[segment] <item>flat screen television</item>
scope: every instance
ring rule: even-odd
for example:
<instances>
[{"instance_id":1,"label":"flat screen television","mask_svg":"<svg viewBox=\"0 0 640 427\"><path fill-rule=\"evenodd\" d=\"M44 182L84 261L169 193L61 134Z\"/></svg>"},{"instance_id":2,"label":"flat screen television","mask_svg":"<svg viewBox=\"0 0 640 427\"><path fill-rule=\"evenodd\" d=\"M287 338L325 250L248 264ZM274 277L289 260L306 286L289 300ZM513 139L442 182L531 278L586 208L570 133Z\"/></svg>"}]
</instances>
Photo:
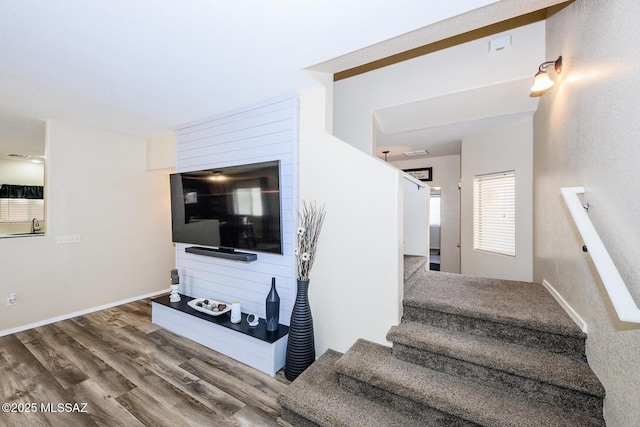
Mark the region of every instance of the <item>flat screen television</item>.
<instances>
[{"instance_id":1,"label":"flat screen television","mask_svg":"<svg viewBox=\"0 0 640 427\"><path fill-rule=\"evenodd\" d=\"M171 174L170 179L172 226L172 240L176 242L214 247L224 250L238 249L281 254L282 250L280 179L280 161L266 162Z\"/></svg>"}]
</instances>

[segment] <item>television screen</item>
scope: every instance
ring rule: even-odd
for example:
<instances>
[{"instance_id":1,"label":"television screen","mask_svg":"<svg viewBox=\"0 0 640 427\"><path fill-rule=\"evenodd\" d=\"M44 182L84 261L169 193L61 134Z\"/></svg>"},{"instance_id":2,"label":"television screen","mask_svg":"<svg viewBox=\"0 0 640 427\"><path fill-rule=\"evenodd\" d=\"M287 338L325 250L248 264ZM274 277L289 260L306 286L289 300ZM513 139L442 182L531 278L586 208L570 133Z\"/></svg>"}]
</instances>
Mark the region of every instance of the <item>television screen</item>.
<instances>
[{"instance_id":1,"label":"television screen","mask_svg":"<svg viewBox=\"0 0 640 427\"><path fill-rule=\"evenodd\" d=\"M259 163L172 174L170 178L172 225L173 242L176 242L232 249L244 249L263 252L282 253L280 188L279 160Z\"/></svg>"}]
</instances>

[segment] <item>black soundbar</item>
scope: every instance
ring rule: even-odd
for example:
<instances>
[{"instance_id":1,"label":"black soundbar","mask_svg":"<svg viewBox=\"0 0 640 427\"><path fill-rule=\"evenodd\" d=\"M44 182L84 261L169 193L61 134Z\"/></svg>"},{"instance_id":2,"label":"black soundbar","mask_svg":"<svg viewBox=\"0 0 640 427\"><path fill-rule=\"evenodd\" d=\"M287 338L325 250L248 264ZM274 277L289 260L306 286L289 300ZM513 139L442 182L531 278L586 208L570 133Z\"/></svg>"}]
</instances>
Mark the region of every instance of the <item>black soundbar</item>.
<instances>
[{"instance_id":1,"label":"black soundbar","mask_svg":"<svg viewBox=\"0 0 640 427\"><path fill-rule=\"evenodd\" d=\"M228 259L232 260L239 261L249 262L257 260L257 254L252 253L238 252L232 249L228 248L217 248L219 249L195 246L185 248L185 252L190 253L207 256Z\"/></svg>"}]
</instances>

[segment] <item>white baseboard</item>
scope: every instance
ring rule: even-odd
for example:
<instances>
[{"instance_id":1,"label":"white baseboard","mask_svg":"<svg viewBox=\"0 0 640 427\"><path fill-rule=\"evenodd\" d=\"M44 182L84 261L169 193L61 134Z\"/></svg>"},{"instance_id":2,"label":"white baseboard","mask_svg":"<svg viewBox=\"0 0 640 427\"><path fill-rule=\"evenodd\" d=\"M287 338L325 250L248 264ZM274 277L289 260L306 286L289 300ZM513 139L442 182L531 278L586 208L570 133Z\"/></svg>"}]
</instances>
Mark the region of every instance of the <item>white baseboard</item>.
<instances>
[{"instance_id":1,"label":"white baseboard","mask_svg":"<svg viewBox=\"0 0 640 427\"><path fill-rule=\"evenodd\" d=\"M545 288L549 291L554 298L561 306L575 323L581 328L582 332L587 333L588 328L587 324L573 308L569 304L551 284L547 280L543 279L542 283Z\"/></svg>"},{"instance_id":2,"label":"white baseboard","mask_svg":"<svg viewBox=\"0 0 640 427\"><path fill-rule=\"evenodd\" d=\"M167 289L163 289L163 290L111 303L64 315L29 324L6 330L0 331L0 337L24 331L30 329L65 320L75 317L106 309L125 304L142 299L151 298L168 293Z\"/></svg>"}]
</instances>

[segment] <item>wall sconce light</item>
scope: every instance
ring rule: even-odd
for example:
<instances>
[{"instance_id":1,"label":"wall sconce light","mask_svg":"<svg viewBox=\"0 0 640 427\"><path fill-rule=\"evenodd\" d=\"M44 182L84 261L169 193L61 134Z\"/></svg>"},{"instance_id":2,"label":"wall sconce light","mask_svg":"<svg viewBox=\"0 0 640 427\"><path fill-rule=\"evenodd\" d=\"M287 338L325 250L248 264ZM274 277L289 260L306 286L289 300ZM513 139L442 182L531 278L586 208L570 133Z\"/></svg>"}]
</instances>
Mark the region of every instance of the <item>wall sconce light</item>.
<instances>
[{"instance_id":1,"label":"wall sconce light","mask_svg":"<svg viewBox=\"0 0 640 427\"><path fill-rule=\"evenodd\" d=\"M208 178L206 179L213 181L224 181L228 178L220 171L211 171L212 175L208 176Z\"/></svg>"},{"instance_id":2,"label":"wall sconce light","mask_svg":"<svg viewBox=\"0 0 640 427\"><path fill-rule=\"evenodd\" d=\"M546 69L552 65L554 65L555 73L560 74L562 70L562 56L560 56L554 61L547 61L542 63L539 67L539 71L535 74L533 87L532 85L531 90L531 96L540 96L549 89L556 83L550 79L547 73Z\"/></svg>"}]
</instances>

